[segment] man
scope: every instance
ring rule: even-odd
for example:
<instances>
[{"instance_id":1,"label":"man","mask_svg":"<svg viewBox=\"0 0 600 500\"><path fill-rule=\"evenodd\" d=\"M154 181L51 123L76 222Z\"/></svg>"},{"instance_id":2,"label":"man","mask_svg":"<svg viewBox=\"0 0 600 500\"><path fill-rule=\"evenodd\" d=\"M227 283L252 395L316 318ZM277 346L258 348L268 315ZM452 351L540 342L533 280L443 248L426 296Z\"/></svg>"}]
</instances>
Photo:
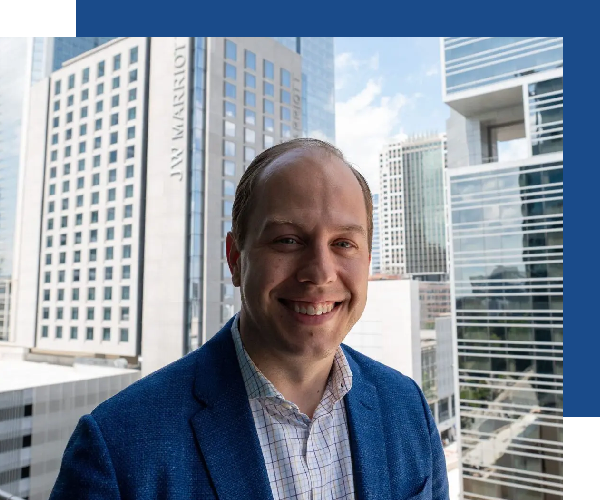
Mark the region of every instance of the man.
<instances>
[{"instance_id":1,"label":"man","mask_svg":"<svg viewBox=\"0 0 600 500\"><path fill-rule=\"evenodd\" d=\"M332 145L312 139L298 139L275 146L259 155L244 173L236 192L231 233L226 236L227 257L234 285L241 289L242 310L201 348L136 383L104 403L80 421L68 445L51 500L68 499L317 499L447 500L448 490L444 455L437 429L422 393L411 379L340 344L365 309L373 227L371 195L365 180Z\"/></svg>"}]
</instances>

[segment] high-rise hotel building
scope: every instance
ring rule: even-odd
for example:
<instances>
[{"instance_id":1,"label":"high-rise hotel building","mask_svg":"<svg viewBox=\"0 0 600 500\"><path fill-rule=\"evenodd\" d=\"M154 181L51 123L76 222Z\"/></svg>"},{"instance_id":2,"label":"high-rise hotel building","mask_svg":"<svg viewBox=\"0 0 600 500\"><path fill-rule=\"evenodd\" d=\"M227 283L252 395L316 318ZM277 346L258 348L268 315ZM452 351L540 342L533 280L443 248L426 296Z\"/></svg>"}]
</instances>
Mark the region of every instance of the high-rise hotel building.
<instances>
[{"instance_id":1,"label":"high-rise hotel building","mask_svg":"<svg viewBox=\"0 0 600 500\"><path fill-rule=\"evenodd\" d=\"M223 247L230 227L234 189L246 166L265 148L302 134L302 57L271 38L203 37L119 38L70 61L32 88L27 147L17 215L16 273L13 342L40 352L65 352L125 357L141 364L144 375L185 354L212 337L241 304L238 292L232 285Z\"/></svg>"},{"instance_id":2,"label":"high-rise hotel building","mask_svg":"<svg viewBox=\"0 0 600 500\"><path fill-rule=\"evenodd\" d=\"M447 281L447 261L446 204L444 182L444 172L446 164L446 138L444 134L427 134L392 143L385 146L380 154L380 176L379 227L381 247L380 267L383 274L403 275L422 281Z\"/></svg>"},{"instance_id":3,"label":"high-rise hotel building","mask_svg":"<svg viewBox=\"0 0 600 500\"><path fill-rule=\"evenodd\" d=\"M48 75L65 61L111 40L114 37L0 37L0 342L8 340L10 335L11 282L15 228L15 221L18 187L24 142L22 137L26 124L24 120L28 113L29 92L31 85Z\"/></svg>"},{"instance_id":4,"label":"high-rise hotel building","mask_svg":"<svg viewBox=\"0 0 600 500\"><path fill-rule=\"evenodd\" d=\"M451 288L456 345L460 425L462 496L465 500L562 500L563 412L563 37L449 37L441 39L443 98L452 110L447 125L448 149L447 185L450 208Z\"/></svg>"}]
</instances>

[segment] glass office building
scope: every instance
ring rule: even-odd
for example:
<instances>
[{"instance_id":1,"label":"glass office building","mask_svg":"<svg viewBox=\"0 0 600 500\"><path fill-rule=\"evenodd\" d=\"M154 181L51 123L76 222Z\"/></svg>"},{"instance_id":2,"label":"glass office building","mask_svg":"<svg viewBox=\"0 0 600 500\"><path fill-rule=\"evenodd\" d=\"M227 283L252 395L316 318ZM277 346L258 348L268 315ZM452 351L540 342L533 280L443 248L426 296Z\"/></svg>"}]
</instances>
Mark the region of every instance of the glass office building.
<instances>
[{"instance_id":1,"label":"glass office building","mask_svg":"<svg viewBox=\"0 0 600 500\"><path fill-rule=\"evenodd\" d=\"M443 134L414 137L404 141L387 145L380 155L380 180L381 184L380 223L382 234L381 262L382 272L389 274L406 275L418 280L443 281L447 279L446 248L446 225L444 179L444 173L446 162L446 139Z\"/></svg>"},{"instance_id":2,"label":"glass office building","mask_svg":"<svg viewBox=\"0 0 600 500\"><path fill-rule=\"evenodd\" d=\"M295 51L302 56L302 109L303 135L307 137L313 137L327 140L328 142L335 143L335 100L334 93L335 89L334 74L334 37L272 37L291 50Z\"/></svg>"},{"instance_id":3,"label":"glass office building","mask_svg":"<svg viewBox=\"0 0 600 500\"><path fill-rule=\"evenodd\" d=\"M7 281L2 288L5 292L0 294L0 340L7 340L9 336L10 278L12 273L17 195L22 138L23 116L26 112L30 86L61 66L63 62L108 41L112 37L66 37L50 38L46 37L26 38L0 37L0 279Z\"/></svg>"},{"instance_id":4,"label":"glass office building","mask_svg":"<svg viewBox=\"0 0 600 500\"><path fill-rule=\"evenodd\" d=\"M452 95L459 82L446 66L446 103L452 108L448 126L448 190L451 220L451 276L459 393L462 492L464 500L562 500L563 448L563 115L562 38L487 38L463 44L461 56L466 60L488 61L485 72L466 78L468 64L464 62L464 87L471 94ZM443 39L441 45L448 65L455 60L460 39Z\"/></svg>"}]
</instances>

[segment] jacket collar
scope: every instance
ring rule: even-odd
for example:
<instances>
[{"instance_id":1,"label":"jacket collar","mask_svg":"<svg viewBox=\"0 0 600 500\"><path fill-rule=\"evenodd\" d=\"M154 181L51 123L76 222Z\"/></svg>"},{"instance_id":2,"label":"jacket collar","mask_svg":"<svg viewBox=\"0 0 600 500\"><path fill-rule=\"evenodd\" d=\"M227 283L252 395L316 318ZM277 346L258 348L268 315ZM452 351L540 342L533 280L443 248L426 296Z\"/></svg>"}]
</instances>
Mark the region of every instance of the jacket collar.
<instances>
[{"instance_id":1,"label":"jacket collar","mask_svg":"<svg viewBox=\"0 0 600 500\"><path fill-rule=\"evenodd\" d=\"M194 416L191 422L195 436L220 500L235 500L241 498L273 499L270 485L247 394L237 358L231 332L232 318L213 338L198 350L194 391L201 408ZM356 498L386 500L390 499L390 486L383 424L377 391L353 356L352 350L342 346L353 375L352 388L345 396L352 456Z\"/></svg>"}]
</instances>

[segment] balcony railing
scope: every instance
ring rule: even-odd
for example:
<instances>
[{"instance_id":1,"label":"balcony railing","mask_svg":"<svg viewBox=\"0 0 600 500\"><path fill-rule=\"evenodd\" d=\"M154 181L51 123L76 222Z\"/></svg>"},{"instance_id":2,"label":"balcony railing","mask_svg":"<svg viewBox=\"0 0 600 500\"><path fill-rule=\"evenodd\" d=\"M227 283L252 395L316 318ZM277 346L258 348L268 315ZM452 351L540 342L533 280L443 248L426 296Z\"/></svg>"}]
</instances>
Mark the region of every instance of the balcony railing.
<instances>
[{"instance_id":1,"label":"balcony railing","mask_svg":"<svg viewBox=\"0 0 600 500\"><path fill-rule=\"evenodd\" d=\"M5 491L0 489L0 500L23 500L22 498L15 495L13 495Z\"/></svg>"}]
</instances>

